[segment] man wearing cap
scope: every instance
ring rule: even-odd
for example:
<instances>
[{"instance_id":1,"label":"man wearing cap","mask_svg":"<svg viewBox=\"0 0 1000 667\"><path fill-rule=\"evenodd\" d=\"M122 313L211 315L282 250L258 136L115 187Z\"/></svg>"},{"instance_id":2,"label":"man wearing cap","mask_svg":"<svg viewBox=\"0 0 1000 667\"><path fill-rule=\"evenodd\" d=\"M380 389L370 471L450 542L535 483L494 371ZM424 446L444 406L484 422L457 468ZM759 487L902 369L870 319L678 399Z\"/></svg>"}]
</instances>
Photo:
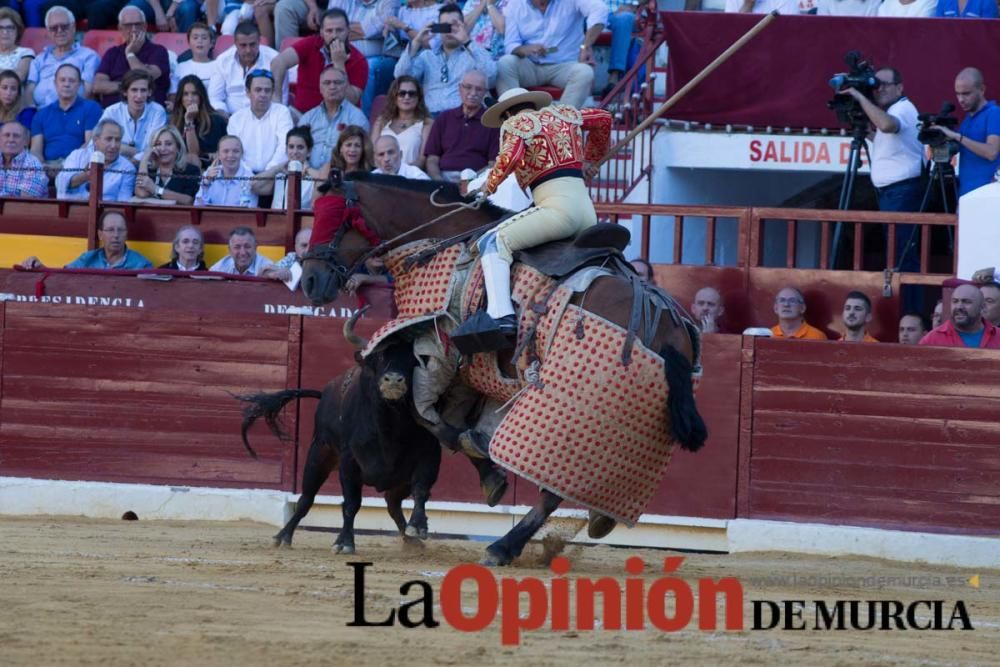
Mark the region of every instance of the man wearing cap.
<instances>
[{"instance_id":1,"label":"man wearing cap","mask_svg":"<svg viewBox=\"0 0 1000 667\"><path fill-rule=\"evenodd\" d=\"M503 336L514 336L517 327L510 292L510 267L513 251L572 236L598 221L583 178L585 165L601 159L608 151L612 120L611 113L600 109L577 109L567 105L553 104L550 94L515 88L502 93L498 102L483 113L482 125L501 129L501 147L496 161L479 196L491 195L509 175L514 174L520 186L530 189L536 206L510 218L478 241L487 295L487 313ZM472 333L473 327L464 325L451 334L457 345L461 336ZM583 130L588 132L586 144L583 139Z\"/></svg>"}]
</instances>

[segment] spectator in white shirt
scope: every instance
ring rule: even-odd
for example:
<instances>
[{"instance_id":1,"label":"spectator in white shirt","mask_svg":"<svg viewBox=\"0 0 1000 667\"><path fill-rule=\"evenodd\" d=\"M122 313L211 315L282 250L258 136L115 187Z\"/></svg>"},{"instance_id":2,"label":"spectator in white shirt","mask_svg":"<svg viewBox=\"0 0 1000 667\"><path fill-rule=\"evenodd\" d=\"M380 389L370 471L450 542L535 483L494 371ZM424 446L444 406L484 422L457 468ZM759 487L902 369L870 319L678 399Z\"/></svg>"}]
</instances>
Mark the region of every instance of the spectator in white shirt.
<instances>
[{"instance_id":1,"label":"spectator in white shirt","mask_svg":"<svg viewBox=\"0 0 1000 667\"><path fill-rule=\"evenodd\" d=\"M766 14L776 10L782 15L794 15L799 14L799 4L798 0L726 0L725 9L726 13L743 13Z\"/></svg>"},{"instance_id":2,"label":"spectator in white shirt","mask_svg":"<svg viewBox=\"0 0 1000 667\"><path fill-rule=\"evenodd\" d=\"M397 175L405 178L423 180L429 180L429 176L418 167L402 162L402 153L396 138L389 135L382 135L374 142L374 161L377 168L372 172L378 174Z\"/></svg>"},{"instance_id":3,"label":"spectator in white shirt","mask_svg":"<svg viewBox=\"0 0 1000 667\"><path fill-rule=\"evenodd\" d=\"M882 4L878 6L877 16L891 18L909 18L932 17L936 14L937 0L884 0Z\"/></svg>"},{"instance_id":4,"label":"spectator in white shirt","mask_svg":"<svg viewBox=\"0 0 1000 667\"><path fill-rule=\"evenodd\" d=\"M276 50L260 44L260 32L252 22L243 22L237 27L234 37L234 45L218 56L216 60L217 67L211 78L209 89L209 98L212 105L216 110L228 116L249 106L245 85L246 73L254 69L269 69L270 63L279 54Z\"/></svg>"},{"instance_id":5,"label":"spectator in white shirt","mask_svg":"<svg viewBox=\"0 0 1000 667\"><path fill-rule=\"evenodd\" d=\"M817 15L830 16L876 16L881 0L817 0Z\"/></svg>"},{"instance_id":6,"label":"spectator in white shirt","mask_svg":"<svg viewBox=\"0 0 1000 667\"><path fill-rule=\"evenodd\" d=\"M287 269L278 269L271 260L257 253L257 245L254 233L249 227L239 226L230 231L228 243L229 254L214 264L209 271L213 271L248 276L256 276L281 280L287 279L290 275ZM283 271L286 277L280 277Z\"/></svg>"},{"instance_id":7,"label":"spectator in white shirt","mask_svg":"<svg viewBox=\"0 0 1000 667\"><path fill-rule=\"evenodd\" d=\"M209 89L212 75L217 70L217 62L210 57L212 42L212 32L208 25L199 22L192 24L187 33L187 41L191 54L191 58L177 64L176 75L178 82L188 75L195 75L200 79L207 89Z\"/></svg>"},{"instance_id":8,"label":"spectator in white shirt","mask_svg":"<svg viewBox=\"0 0 1000 667\"><path fill-rule=\"evenodd\" d=\"M95 126L92 143L73 151L64 161L63 170L56 177L57 199L85 199L89 197L91 156L96 150L104 154L103 190L101 200L106 201L127 201L131 199L134 191L136 170L134 165L120 154L123 130L115 120L103 119Z\"/></svg>"},{"instance_id":9,"label":"spectator in white shirt","mask_svg":"<svg viewBox=\"0 0 1000 667\"><path fill-rule=\"evenodd\" d=\"M137 161L141 160L152 133L167 123L166 111L160 104L150 99L153 80L152 76L144 70L134 69L124 74L120 86L121 94L125 100L111 105L105 109L101 119L113 119L123 128L124 134L122 138L121 155Z\"/></svg>"},{"instance_id":10,"label":"spectator in white shirt","mask_svg":"<svg viewBox=\"0 0 1000 667\"><path fill-rule=\"evenodd\" d=\"M241 140L235 136L226 135L220 139L218 155L204 173L201 186L195 198L195 206L206 205L240 207L258 207L258 196L252 192L251 181L254 175L248 166L242 162L243 148Z\"/></svg>"},{"instance_id":11,"label":"spectator in white shirt","mask_svg":"<svg viewBox=\"0 0 1000 667\"><path fill-rule=\"evenodd\" d=\"M284 144L287 133L294 125L288 107L272 101L274 79L270 70L254 69L246 76L246 87L247 95L250 100L250 106L234 113L230 118L227 129L228 134L240 137L245 143L244 160L254 173L259 173L282 161L284 157Z\"/></svg>"}]
</instances>

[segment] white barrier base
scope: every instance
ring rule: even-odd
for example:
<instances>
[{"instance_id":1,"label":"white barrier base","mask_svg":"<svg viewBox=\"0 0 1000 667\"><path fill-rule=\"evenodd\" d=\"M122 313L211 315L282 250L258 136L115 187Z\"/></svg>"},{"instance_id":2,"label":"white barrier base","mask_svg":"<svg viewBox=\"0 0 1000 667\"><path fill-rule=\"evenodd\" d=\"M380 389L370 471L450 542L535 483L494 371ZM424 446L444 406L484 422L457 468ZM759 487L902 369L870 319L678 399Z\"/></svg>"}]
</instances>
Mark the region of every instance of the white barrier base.
<instances>
[{"instance_id":1,"label":"white barrier base","mask_svg":"<svg viewBox=\"0 0 1000 667\"><path fill-rule=\"evenodd\" d=\"M726 520L646 514L633 529L618 528L600 543L629 546L727 552L775 551L823 555L851 555L952 566L1000 568L1000 536L983 537L909 532L847 526L738 519ZM130 509L142 520L250 520L281 527L291 515L298 495L277 491L257 489L227 489L96 482L81 482L0 477L0 515L67 515L117 519ZM484 536L502 536L531 509L526 506L502 506L491 508L483 504L430 500L428 508L431 533ZM587 544L585 510L558 509L544 531L557 533L567 540ZM332 528L341 527L340 496L320 496L301 526ZM381 498L366 498L355 525L366 530L395 531ZM412 501L404 501L404 508L412 507Z\"/></svg>"},{"instance_id":2,"label":"white barrier base","mask_svg":"<svg viewBox=\"0 0 1000 667\"><path fill-rule=\"evenodd\" d=\"M1000 568L1000 536L970 536L949 534L925 533L836 525L740 519L728 521L727 532L730 552L780 551L831 556L844 555L861 556L909 562L976 568Z\"/></svg>"}]
</instances>

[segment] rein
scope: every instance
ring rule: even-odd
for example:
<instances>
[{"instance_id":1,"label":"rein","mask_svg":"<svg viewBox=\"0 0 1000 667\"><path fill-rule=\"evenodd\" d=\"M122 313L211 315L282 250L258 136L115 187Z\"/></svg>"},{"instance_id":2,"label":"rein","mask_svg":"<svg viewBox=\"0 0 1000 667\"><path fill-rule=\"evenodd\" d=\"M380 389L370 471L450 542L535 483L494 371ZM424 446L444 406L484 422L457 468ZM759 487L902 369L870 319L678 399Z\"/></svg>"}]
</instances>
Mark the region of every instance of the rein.
<instances>
[{"instance_id":1,"label":"rein","mask_svg":"<svg viewBox=\"0 0 1000 667\"><path fill-rule=\"evenodd\" d=\"M442 221L463 210L479 210L485 198L477 198L471 203L462 202L440 203L434 198L441 191L440 187L430 194L430 203L437 208L450 208L454 209L423 223L373 247L363 254L349 267L344 267L336 263L336 249L348 228L354 226L348 222L340 227L332 240L323 246L323 251L318 247L310 250L304 258L320 259L327 262L344 281L360 269L369 258L385 253L396 242ZM463 239L470 234L492 227L498 223L490 223L484 226L445 240L448 245ZM350 201L359 201L353 187L346 193Z\"/></svg>"}]
</instances>

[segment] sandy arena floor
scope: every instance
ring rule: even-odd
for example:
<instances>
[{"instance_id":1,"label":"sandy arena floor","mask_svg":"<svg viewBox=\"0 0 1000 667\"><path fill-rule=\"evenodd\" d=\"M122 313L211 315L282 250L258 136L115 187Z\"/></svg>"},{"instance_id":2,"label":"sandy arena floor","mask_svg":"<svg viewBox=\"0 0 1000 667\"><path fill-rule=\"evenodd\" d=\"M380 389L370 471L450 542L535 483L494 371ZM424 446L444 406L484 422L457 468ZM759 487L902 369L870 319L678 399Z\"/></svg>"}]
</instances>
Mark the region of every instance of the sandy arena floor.
<instances>
[{"instance_id":1,"label":"sandy arena floor","mask_svg":"<svg viewBox=\"0 0 1000 667\"><path fill-rule=\"evenodd\" d=\"M680 575L696 587L699 577L739 576L745 589L744 626L752 626L751 600L806 600L806 619L814 615L812 600L946 600L946 621L955 600L964 600L976 631L698 631L696 620L680 632L606 630L555 632L545 628L524 633L519 647L502 647L498 620L481 633L462 633L447 626L437 608L438 629L362 628L345 626L353 616L354 580L346 561L370 560L367 609L371 620L381 619L400 602L399 585L414 578L428 581L437 596L444 573L453 566L478 560L485 544L458 540L431 540L424 549L404 549L395 538L359 535L357 556L334 556L329 549L332 534L299 530L292 550L274 550L270 545L271 526L243 523L114 521L61 517L0 518L0 665L320 665L449 665L756 664L996 664L1000 653L1000 571L976 572L855 558L800 557L775 553L747 555L672 554L664 551L570 546L566 549L575 576L624 578L624 559L637 554L647 561L647 587L658 575L664 555L686 555ZM520 565L498 571L497 576L552 578L541 562L541 546L532 544ZM463 606L470 614L475 604L471 586L464 589ZM820 584L817 577L855 578L836 586ZM978 589L966 580L979 573ZM901 578L878 584L877 577Z\"/></svg>"}]
</instances>

